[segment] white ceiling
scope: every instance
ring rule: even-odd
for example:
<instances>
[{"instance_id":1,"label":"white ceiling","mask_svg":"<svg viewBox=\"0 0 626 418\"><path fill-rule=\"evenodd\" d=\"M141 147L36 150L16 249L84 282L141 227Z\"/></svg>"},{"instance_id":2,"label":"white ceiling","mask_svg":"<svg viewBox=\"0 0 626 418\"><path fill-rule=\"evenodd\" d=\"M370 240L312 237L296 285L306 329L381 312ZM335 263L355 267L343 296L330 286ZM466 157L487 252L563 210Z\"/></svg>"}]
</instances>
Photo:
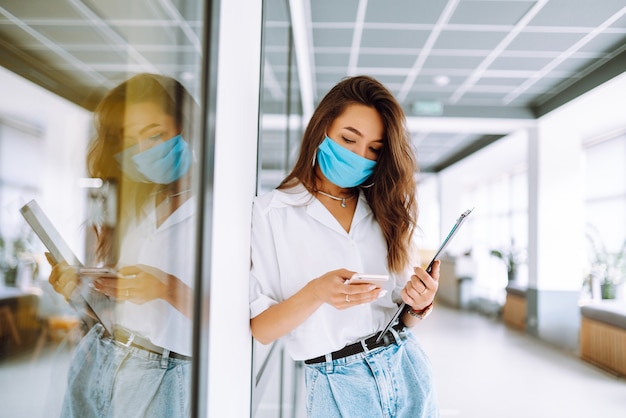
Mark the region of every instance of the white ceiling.
<instances>
[{"instance_id":1,"label":"white ceiling","mask_svg":"<svg viewBox=\"0 0 626 418\"><path fill-rule=\"evenodd\" d=\"M265 53L263 107L271 113L272 108L284 109L288 82L295 86L307 114L329 88L346 75L367 74L376 77L392 90L404 107L422 171L438 171L465 156L626 70L626 2L619 0L266 0ZM197 0L0 0L0 65L90 110L104 92L133 73L143 71L161 72L177 77L193 92L198 92L203 30L203 3ZM291 18L296 56L303 65L289 77L286 59ZM284 142L271 144L272 128L267 127L268 149L282 150L267 156L287 154Z\"/></svg>"},{"instance_id":2,"label":"white ceiling","mask_svg":"<svg viewBox=\"0 0 626 418\"><path fill-rule=\"evenodd\" d=\"M519 127L526 126L535 119L583 92L626 70L626 3L622 0L392 0L341 0L290 1L291 9L288 13L280 8L281 0L271 0L277 5L267 14L266 63L276 81L266 95L281 94L276 85L286 86L285 37L281 35L289 13L293 16L295 39L303 38L304 48L295 47L298 58L310 64L300 73L302 82L298 87L314 106L334 84L347 75L366 74L376 77L394 93L405 109L422 171L437 171Z\"/></svg>"}]
</instances>

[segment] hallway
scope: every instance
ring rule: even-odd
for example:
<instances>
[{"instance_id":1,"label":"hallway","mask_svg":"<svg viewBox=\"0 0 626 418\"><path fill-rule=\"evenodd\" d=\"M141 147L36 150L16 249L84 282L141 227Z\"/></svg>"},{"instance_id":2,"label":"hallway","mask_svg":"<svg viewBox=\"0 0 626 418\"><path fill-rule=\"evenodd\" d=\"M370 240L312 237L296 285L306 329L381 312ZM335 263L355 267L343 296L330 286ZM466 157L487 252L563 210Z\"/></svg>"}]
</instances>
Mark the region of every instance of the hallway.
<instances>
[{"instance_id":1,"label":"hallway","mask_svg":"<svg viewBox=\"0 0 626 418\"><path fill-rule=\"evenodd\" d=\"M472 312L455 310L439 305L424 323L414 330L433 362L442 417L477 418L511 418L524 417L547 418L555 417L562 418L618 418L626 416L626 379L613 376L581 360L573 353L561 351L529 335L506 327L501 321Z\"/></svg>"}]
</instances>

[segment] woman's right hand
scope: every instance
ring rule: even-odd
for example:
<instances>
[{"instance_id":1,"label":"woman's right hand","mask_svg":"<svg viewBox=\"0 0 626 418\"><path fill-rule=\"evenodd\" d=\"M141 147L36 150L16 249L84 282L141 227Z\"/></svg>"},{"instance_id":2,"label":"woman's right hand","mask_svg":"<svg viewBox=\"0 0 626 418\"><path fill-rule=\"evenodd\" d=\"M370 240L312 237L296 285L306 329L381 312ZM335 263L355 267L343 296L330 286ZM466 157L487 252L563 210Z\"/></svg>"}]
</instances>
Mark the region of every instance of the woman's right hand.
<instances>
[{"instance_id":1,"label":"woman's right hand","mask_svg":"<svg viewBox=\"0 0 626 418\"><path fill-rule=\"evenodd\" d=\"M299 326L305 321L322 305L326 303L340 310L346 309L354 306L375 301L379 296L382 289L370 284L346 284L345 282L353 276L355 272L344 269L340 269L328 272L321 276L308 282L306 286L289 298L271 306L256 316L252 318L250 322L252 333L255 339L263 344L268 344L287 334Z\"/></svg>"},{"instance_id":2,"label":"woman's right hand","mask_svg":"<svg viewBox=\"0 0 626 418\"><path fill-rule=\"evenodd\" d=\"M345 269L340 269L328 272L316 279L310 282L311 288L314 295L323 302L331 305L340 310L346 309L354 306L375 301L379 296L382 289L372 284L345 284L356 272Z\"/></svg>"},{"instance_id":3,"label":"woman's right hand","mask_svg":"<svg viewBox=\"0 0 626 418\"><path fill-rule=\"evenodd\" d=\"M79 276L76 268L67 264L67 263L63 261L57 263L47 251L45 254L48 261L53 268L49 277L49 283L51 284L55 291L64 296L66 300L69 300L72 294L78 285L79 281Z\"/></svg>"}]
</instances>

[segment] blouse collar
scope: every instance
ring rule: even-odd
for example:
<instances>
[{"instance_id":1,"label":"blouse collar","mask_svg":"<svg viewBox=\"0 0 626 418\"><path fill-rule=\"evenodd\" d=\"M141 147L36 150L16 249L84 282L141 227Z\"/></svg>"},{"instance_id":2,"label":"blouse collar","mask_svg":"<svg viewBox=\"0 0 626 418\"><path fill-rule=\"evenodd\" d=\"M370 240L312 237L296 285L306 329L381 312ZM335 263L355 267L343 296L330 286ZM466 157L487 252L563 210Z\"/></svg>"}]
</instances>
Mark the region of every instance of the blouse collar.
<instances>
[{"instance_id":1,"label":"blouse collar","mask_svg":"<svg viewBox=\"0 0 626 418\"><path fill-rule=\"evenodd\" d=\"M276 208L289 206L294 207L301 206L306 207L306 212L311 216L326 225L343 233L346 233L343 229L322 203L313 195L300 183L290 189L276 189L271 202L270 206ZM351 225L351 230L361 221L372 214L371 209L363 192L359 189L358 201Z\"/></svg>"}]
</instances>

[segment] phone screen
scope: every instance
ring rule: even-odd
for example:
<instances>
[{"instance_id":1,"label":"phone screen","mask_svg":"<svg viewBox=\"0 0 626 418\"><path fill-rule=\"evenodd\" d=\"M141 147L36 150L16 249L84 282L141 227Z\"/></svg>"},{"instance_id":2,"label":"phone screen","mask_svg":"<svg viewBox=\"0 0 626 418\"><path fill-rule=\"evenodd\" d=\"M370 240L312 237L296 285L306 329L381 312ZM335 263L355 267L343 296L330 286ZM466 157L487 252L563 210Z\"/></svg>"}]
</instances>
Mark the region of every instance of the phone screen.
<instances>
[{"instance_id":1,"label":"phone screen","mask_svg":"<svg viewBox=\"0 0 626 418\"><path fill-rule=\"evenodd\" d=\"M381 285L385 283L385 282L389 280L389 275L382 275L364 274L356 273L345 283L347 284L368 283L377 285Z\"/></svg>"},{"instance_id":2,"label":"phone screen","mask_svg":"<svg viewBox=\"0 0 626 418\"><path fill-rule=\"evenodd\" d=\"M84 276L95 278L98 277L116 277L117 275L116 271L111 268L103 268L85 267L81 267L78 271L79 275Z\"/></svg>"}]
</instances>

